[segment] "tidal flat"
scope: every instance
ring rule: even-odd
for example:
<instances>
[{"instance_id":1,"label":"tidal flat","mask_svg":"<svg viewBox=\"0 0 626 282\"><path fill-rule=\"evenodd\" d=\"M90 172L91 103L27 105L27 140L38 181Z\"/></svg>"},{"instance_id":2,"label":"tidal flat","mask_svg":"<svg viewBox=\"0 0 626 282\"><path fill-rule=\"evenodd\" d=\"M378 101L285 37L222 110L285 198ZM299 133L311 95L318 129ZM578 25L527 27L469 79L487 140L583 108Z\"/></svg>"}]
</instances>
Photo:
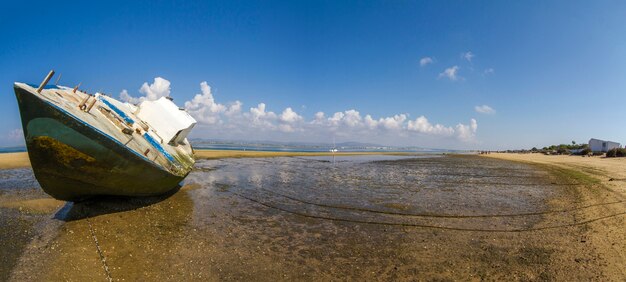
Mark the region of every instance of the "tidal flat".
<instances>
[{"instance_id":1,"label":"tidal flat","mask_svg":"<svg viewBox=\"0 0 626 282\"><path fill-rule=\"evenodd\" d=\"M0 280L258 280L467 280L620 280L624 278L624 215L626 208L623 195L585 175L572 173L568 170L492 158L451 155L391 156L369 155L365 156L297 156L286 157L202 159L178 189L170 194L151 198L100 198L78 203L59 202L41 192L30 168L0 169Z\"/></svg>"}]
</instances>

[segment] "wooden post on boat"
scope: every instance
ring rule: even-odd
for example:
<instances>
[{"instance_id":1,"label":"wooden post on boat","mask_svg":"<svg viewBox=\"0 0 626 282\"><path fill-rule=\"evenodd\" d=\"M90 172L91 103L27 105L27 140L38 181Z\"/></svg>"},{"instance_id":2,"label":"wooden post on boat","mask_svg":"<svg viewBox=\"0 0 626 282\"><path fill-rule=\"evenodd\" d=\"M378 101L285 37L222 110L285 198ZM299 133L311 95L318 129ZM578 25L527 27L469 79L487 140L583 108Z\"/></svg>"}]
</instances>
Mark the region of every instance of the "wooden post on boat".
<instances>
[{"instance_id":1,"label":"wooden post on boat","mask_svg":"<svg viewBox=\"0 0 626 282\"><path fill-rule=\"evenodd\" d=\"M82 83L81 81L77 86L74 87L73 92L74 93L76 93L77 89L79 88Z\"/></svg>"},{"instance_id":2,"label":"wooden post on boat","mask_svg":"<svg viewBox=\"0 0 626 282\"><path fill-rule=\"evenodd\" d=\"M46 85L54 74L55 73L54 70L51 70L40 85L38 89L37 88L37 93L41 93L42 90Z\"/></svg>"},{"instance_id":3,"label":"wooden post on boat","mask_svg":"<svg viewBox=\"0 0 626 282\"><path fill-rule=\"evenodd\" d=\"M85 110L87 101L88 101L91 96L90 95L86 95L86 96L83 100L79 105L79 109L84 110Z\"/></svg>"},{"instance_id":4,"label":"wooden post on boat","mask_svg":"<svg viewBox=\"0 0 626 282\"><path fill-rule=\"evenodd\" d=\"M88 114L92 108L95 104L97 99L94 98L87 108L86 111Z\"/></svg>"}]
</instances>

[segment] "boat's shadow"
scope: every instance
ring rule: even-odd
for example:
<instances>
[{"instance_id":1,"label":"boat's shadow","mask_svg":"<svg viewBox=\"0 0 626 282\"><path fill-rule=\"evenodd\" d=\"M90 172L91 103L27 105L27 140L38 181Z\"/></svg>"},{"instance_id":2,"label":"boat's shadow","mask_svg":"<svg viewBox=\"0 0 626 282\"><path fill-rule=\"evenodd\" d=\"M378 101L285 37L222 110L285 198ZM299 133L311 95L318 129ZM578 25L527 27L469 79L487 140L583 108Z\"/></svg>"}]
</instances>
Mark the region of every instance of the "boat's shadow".
<instances>
[{"instance_id":1,"label":"boat's shadow","mask_svg":"<svg viewBox=\"0 0 626 282\"><path fill-rule=\"evenodd\" d=\"M101 215L129 211L156 204L167 199L178 192L181 188L180 186L163 195L147 197L133 197L111 196L101 196L90 198L86 200L78 202L67 202L61 209L57 211L53 218L67 222L94 217Z\"/></svg>"}]
</instances>

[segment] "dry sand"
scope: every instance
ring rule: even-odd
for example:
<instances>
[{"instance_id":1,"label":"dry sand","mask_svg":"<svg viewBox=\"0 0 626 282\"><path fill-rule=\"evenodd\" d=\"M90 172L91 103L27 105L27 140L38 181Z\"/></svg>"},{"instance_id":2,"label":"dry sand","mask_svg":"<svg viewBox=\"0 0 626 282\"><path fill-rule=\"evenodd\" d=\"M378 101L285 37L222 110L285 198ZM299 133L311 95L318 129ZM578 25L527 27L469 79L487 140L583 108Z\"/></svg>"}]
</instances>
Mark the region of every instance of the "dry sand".
<instances>
[{"instance_id":1,"label":"dry sand","mask_svg":"<svg viewBox=\"0 0 626 282\"><path fill-rule=\"evenodd\" d=\"M623 196L626 196L626 158L585 157L579 156L549 155L545 155L537 153L529 154L499 153L483 155L487 157L545 165L553 166L579 171L597 179L604 185L608 186L611 190Z\"/></svg>"},{"instance_id":2,"label":"dry sand","mask_svg":"<svg viewBox=\"0 0 626 282\"><path fill-rule=\"evenodd\" d=\"M16 153L0 153L0 169L5 169L25 167L30 167L30 162L28 156L26 152L18 152Z\"/></svg>"},{"instance_id":3,"label":"dry sand","mask_svg":"<svg viewBox=\"0 0 626 282\"><path fill-rule=\"evenodd\" d=\"M597 259L601 261L604 277L614 281L626 281L626 233L624 204L626 200L626 158L585 157L579 156L561 156L545 155L537 153L531 154L496 153L483 155L487 157L529 163L544 166L550 169L558 169L566 175L570 174L575 177L582 175L590 178L592 184L583 186L575 192L582 201L596 201L602 197L606 201L615 202L620 204L603 206L603 214L609 219L588 224L588 230L584 232L585 239L584 241L592 246L591 250L597 254ZM564 252L562 257L566 260L578 254L568 254ZM617 215L609 218L610 215Z\"/></svg>"}]
</instances>

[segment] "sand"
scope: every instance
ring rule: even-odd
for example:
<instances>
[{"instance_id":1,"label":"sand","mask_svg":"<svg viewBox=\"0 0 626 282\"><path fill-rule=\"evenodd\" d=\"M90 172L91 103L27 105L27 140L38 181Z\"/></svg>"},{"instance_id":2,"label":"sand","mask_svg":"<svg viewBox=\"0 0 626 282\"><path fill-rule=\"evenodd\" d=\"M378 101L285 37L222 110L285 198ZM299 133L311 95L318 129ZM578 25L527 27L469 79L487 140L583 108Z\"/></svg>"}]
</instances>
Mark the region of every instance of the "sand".
<instances>
[{"instance_id":1,"label":"sand","mask_svg":"<svg viewBox=\"0 0 626 282\"><path fill-rule=\"evenodd\" d=\"M492 153L494 154L481 155L486 157L530 163L553 166L579 171L599 180L604 185L608 186L616 193L626 196L626 158L585 157L580 156L546 155L537 153L529 154L499 153Z\"/></svg>"},{"instance_id":2,"label":"sand","mask_svg":"<svg viewBox=\"0 0 626 282\"><path fill-rule=\"evenodd\" d=\"M0 153L0 169L6 169L26 167L30 167L30 162L28 158L28 154L25 152L19 152L15 153Z\"/></svg>"},{"instance_id":3,"label":"sand","mask_svg":"<svg viewBox=\"0 0 626 282\"><path fill-rule=\"evenodd\" d=\"M22 212L29 214L48 214L56 211L63 206L66 202L50 198L34 199L27 200L17 199L10 199L0 198L0 208L12 208L20 210Z\"/></svg>"},{"instance_id":4,"label":"sand","mask_svg":"<svg viewBox=\"0 0 626 282\"><path fill-rule=\"evenodd\" d=\"M229 150L195 150L195 155L196 159L209 159L232 158L249 158L272 157L310 156L332 156L333 154L329 152L279 152L257 151ZM14 168L31 167L27 152L19 152L17 153L0 153L0 169L9 169ZM337 152L336 156L376 155L414 155L413 153L399 152Z\"/></svg>"},{"instance_id":5,"label":"sand","mask_svg":"<svg viewBox=\"0 0 626 282\"><path fill-rule=\"evenodd\" d=\"M14 280L95 280L107 278L133 280L195 279L200 280L331 280L340 277L367 280L385 279L392 280L436 279L445 280L577 280L622 281L626 275L626 236L624 202L626 192L626 159L609 159L597 157L547 156L536 154L492 154L485 157L526 163L554 173L559 182L581 184L572 186L560 185L565 192L548 203L555 210L600 203L590 208L580 209L573 213L552 213L541 217L541 224L579 222L614 215L608 218L568 227L518 233L464 232L419 228L409 228L320 220L274 210L239 197L221 186L209 190L187 185L174 195L149 199L108 199L79 204L63 203L48 198L38 189L32 189L22 198L4 196L0 209L17 215L7 217L12 227L1 235L0 253L13 254L12 263L0 268L0 281L10 277ZM229 151L196 150L196 157L202 159L332 155L330 153ZM27 153L0 154L0 168L29 167ZM336 156L372 154L380 153L341 153ZM402 210L404 206L389 204L386 208ZM10 239L17 234L26 234L24 238ZM493 224L513 224L512 220ZM251 173L250 181L255 181L255 174ZM308 211L308 207L298 207L302 211ZM621 200L620 204L605 204ZM287 177L277 172L276 177Z\"/></svg>"},{"instance_id":6,"label":"sand","mask_svg":"<svg viewBox=\"0 0 626 282\"><path fill-rule=\"evenodd\" d=\"M558 169L567 174L589 177L589 184L575 190L577 197L583 201L596 201L602 197L604 202L617 202L617 205L607 205L602 207L604 216L613 215L617 216L606 220L588 224L584 236L584 242L591 245L593 251L598 255L597 259L602 261L603 268L602 272L605 277L615 281L623 281L626 277L626 236L624 203L626 202L626 158L583 157L579 156L561 156L545 155L537 153L531 154L497 153L482 156L487 157L528 163L546 167L550 169ZM572 259L576 254L564 254L563 259ZM587 212L583 216L588 216Z\"/></svg>"}]
</instances>

